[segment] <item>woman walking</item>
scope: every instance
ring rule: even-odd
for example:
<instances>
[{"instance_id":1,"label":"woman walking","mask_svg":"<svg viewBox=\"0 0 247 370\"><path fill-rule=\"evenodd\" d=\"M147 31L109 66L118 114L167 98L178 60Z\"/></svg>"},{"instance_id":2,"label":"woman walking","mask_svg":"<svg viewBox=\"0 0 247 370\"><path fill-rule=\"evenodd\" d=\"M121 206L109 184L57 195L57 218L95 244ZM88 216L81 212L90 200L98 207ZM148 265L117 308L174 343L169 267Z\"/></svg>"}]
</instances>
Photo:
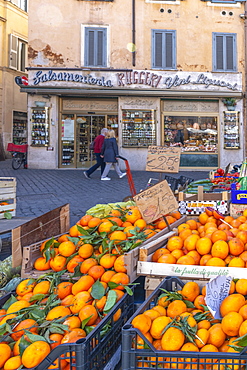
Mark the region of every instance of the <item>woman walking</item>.
<instances>
[{"instance_id":1,"label":"woman walking","mask_svg":"<svg viewBox=\"0 0 247 370\"><path fill-rule=\"evenodd\" d=\"M104 171L101 177L101 180L110 180L112 179L107 176L110 170L112 164L113 166L119 177L119 178L123 178L126 174L127 173L122 173L119 167L118 162L118 156L119 156L117 143L114 130L111 130L107 132L106 137L103 144L101 152L101 155L104 160L106 164Z\"/></svg>"}]
</instances>

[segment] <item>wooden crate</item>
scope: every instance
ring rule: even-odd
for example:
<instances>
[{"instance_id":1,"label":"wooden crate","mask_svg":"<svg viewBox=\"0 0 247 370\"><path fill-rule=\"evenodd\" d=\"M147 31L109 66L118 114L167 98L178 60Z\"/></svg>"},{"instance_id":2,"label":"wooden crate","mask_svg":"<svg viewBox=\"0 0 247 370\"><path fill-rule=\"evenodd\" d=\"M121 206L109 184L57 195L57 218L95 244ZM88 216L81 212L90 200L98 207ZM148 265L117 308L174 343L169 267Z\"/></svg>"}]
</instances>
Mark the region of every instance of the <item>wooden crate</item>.
<instances>
[{"instance_id":1,"label":"wooden crate","mask_svg":"<svg viewBox=\"0 0 247 370\"><path fill-rule=\"evenodd\" d=\"M127 273L130 277L130 281L132 282L137 279L138 275L137 274L137 264L139 259L139 256L143 254L147 255L152 253L166 243L167 238L175 234L176 233L175 229L182 223L186 222L187 218L188 217L184 216L170 225L170 229L166 228L161 231L154 236L147 240L138 247L129 252L124 254L125 260L125 265L127 269Z\"/></svg>"},{"instance_id":2,"label":"wooden crate","mask_svg":"<svg viewBox=\"0 0 247 370\"><path fill-rule=\"evenodd\" d=\"M0 205L0 219L4 219L5 218L4 213L6 212L11 213L12 217L16 216L16 178L14 177L0 177L0 203L5 202L9 203L5 205Z\"/></svg>"},{"instance_id":3,"label":"wooden crate","mask_svg":"<svg viewBox=\"0 0 247 370\"><path fill-rule=\"evenodd\" d=\"M13 267L23 266L25 251L24 253L25 247L31 248L32 244L34 246L37 244L41 245L42 241L50 238L54 236L54 235L66 233L69 229L70 225L69 204L67 204L62 206L48 212L32 220L31 220L12 230L12 251ZM32 247L32 256L35 251L35 247Z\"/></svg>"}]
</instances>

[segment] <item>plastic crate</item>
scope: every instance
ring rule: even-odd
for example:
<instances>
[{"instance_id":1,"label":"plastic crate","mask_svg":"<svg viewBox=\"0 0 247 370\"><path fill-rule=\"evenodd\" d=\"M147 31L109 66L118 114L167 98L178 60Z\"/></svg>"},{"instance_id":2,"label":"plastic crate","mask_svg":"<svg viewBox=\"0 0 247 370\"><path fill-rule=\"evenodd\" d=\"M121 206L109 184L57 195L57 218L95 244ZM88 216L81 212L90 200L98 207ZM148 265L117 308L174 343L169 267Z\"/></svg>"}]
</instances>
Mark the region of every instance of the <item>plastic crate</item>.
<instances>
[{"instance_id":1,"label":"plastic crate","mask_svg":"<svg viewBox=\"0 0 247 370\"><path fill-rule=\"evenodd\" d=\"M168 183L170 187L173 192L176 190L177 190L179 183L179 179L173 177L168 175L165 175L164 177L164 181L165 179Z\"/></svg>"},{"instance_id":2,"label":"plastic crate","mask_svg":"<svg viewBox=\"0 0 247 370\"><path fill-rule=\"evenodd\" d=\"M166 289L169 291L179 290L183 287L184 283L176 277L167 277L140 307L124 326L122 330L122 370L141 370L165 368L168 369L185 369L190 370L199 369L219 370L226 369L246 369L247 359L246 349L240 353L222 352L193 352L171 351L164 351L156 350L148 340L143 335L139 330L132 327L131 323L134 317L142 313L148 309L156 305L157 300L161 293L160 288ZM147 346L144 346L144 349L138 349L136 344L138 335L142 337ZM220 363L221 359L225 363ZM148 345L150 348L146 348Z\"/></svg>"},{"instance_id":3,"label":"plastic crate","mask_svg":"<svg viewBox=\"0 0 247 370\"><path fill-rule=\"evenodd\" d=\"M234 184L231 184L231 202L235 204L247 204L247 190L236 190L236 183L232 183Z\"/></svg>"},{"instance_id":4,"label":"plastic crate","mask_svg":"<svg viewBox=\"0 0 247 370\"><path fill-rule=\"evenodd\" d=\"M109 313L93 330L87 337L81 339L75 343L60 345L53 349L47 357L36 367L31 369L40 370L47 370L54 362L58 360L58 366L51 367L54 370L60 370L60 361L66 359L70 362L71 365L70 370L114 370L119 364L121 357L121 332L122 328L127 321L134 313L134 295L132 296L125 294L113 308ZM1 298L0 299L0 307L10 298L10 296L14 293L9 293ZM113 315L121 308L121 316L115 323L113 320ZM102 337L102 329L108 324L112 324L110 330Z\"/></svg>"},{"instance_id":5,"label":"plastic crate","mask_svg":"<svg viewBox=\"0 0 247 370\"><path fill-rule=\"evenodd\" d=\"M7 151L14 152L18 152L25 153L27 152L28 144L18 145L12 143L8 143L7 147Z\"/></svg>"},{"instance_id":6,"label":"plastic crate","mask_svg":"<svg viewBox=\"0 0 247 370\"><path fill-rule=\"evenodd\" d=\"M178 180L179 184L183 186L183 185L187 184L187 185L194 181L194 180L195 179L191 178L181 175Z\"/></svg>"}]
</instances>

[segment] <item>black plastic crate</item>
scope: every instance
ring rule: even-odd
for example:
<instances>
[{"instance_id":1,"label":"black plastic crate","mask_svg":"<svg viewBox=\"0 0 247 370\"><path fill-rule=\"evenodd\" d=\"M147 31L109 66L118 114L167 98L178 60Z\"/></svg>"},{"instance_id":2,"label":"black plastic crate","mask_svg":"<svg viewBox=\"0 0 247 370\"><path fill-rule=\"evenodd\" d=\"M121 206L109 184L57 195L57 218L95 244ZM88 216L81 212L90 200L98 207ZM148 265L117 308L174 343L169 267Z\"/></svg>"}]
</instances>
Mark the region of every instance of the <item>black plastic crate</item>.
<instances>
[{"instance_id":1,"label":"black plastic crate","mask_svg":"<svg viewBox=\"0 0 247 370\"><path fill-rule=\"evenodd\" d=\"M173 192L176 190L177 190L179 183L179 179L173 177L168 175L165 175L164 178L168 183L170 187Z\"/></svg>"},{"instance_id":2,"label":"black plastic crate","mask_svg":"<svg viewBox=\"0 0 247 370\"><path fill-rule=\"evenodd\" d=\"M179 184L182 185L182 186L186 184L187 185L188 185L195 180L192 178L181 175L178 179Z\"/></svg>"},{"instance_id":3,"label":"black plastic crate","mask_svg":"<svg viewBox=\"0 0 247 370\"><path fill-rule=\"evenodd\" d=\"M113 370L119 366L121 355L121 332L122 328L135 311L134 300L134 295L132 296L125 294L113 308L109 313L95 328L87 337L81 339L75 343L67 344L62 344L53 349L50 353L39 365L31 370L46 370L57 361L58 366L53 367L53 370L60 370L60 361L66 359L70 362L70 370ZM2 306L10 297L14 292L8 294L0 299L0 306ZM121 308L121 316L115 323L113 320L113 315ZM111 326L110 330L102 337L102 333L103 328L110 323Z\"/></svg>"},{"instance_id":4,"label":"black plastic crate","mask_svg":"<svg viewBox=\"0 0 247 370\"><path fill-rule=\"evenodd\" d=\"M158 297L163 293L160 289L161 288L171 291L180 290L185 284L179 279L175 277L168 277L162 281L162 282L144 303L139 308L123 327L122 332L122 370L154 370L152 369L158 370L160 368L179 370L179 369L194 370L235 370L246 369L247 363L247 358L246 347L241 353L221 352L193 352L171 351L164 351L156 350L154 346L147 340L139 330L132 327L131 322L136 316L151 308L157 304ZM137 336L139 336L145 341L144 349L137 349ZM150 348L145 349L148 345Z\"/></svg>"}]
</instances>

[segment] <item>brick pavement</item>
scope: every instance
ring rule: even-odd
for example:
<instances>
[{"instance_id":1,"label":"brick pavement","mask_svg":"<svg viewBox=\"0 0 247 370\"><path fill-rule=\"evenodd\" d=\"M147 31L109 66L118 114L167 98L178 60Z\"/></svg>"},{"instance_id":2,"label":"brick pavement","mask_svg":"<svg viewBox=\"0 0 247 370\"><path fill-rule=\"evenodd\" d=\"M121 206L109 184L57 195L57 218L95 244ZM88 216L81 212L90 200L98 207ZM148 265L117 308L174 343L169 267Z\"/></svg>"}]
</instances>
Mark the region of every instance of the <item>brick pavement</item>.
<instances>
[{"instance_id":1,"label":"brick pavement","mask_svg":"<svg viewBox=\"0 0 247 370\"><path fill-rule=\"evenodd\" d=\"M67 203L70 203L70 217L71 225L75 224L82 215L86 212L86 210L99 203L112 203L122 201L125 197L130 195L129 185L126 177L119 179L115 171L111 170L109 174L112 180L104 182L100 180L100 172L98 171L92 174L92 179L89 180L84 177L82 169L57 169L53 170L29 169L25 169L13 170L11 166L11 159L0 162L0 177L16 177L17 181L17 217L35 218L55 208ZM137 192L145 188L150 177L155 178L159 178L159 173L140 171L133 171L132 175ZM208 171L181 171L172 177L178 177L182 175L196 179L204 178L208 176ZM124 167L123 161L122 166Z\"/></svg>"}]
</instances>

